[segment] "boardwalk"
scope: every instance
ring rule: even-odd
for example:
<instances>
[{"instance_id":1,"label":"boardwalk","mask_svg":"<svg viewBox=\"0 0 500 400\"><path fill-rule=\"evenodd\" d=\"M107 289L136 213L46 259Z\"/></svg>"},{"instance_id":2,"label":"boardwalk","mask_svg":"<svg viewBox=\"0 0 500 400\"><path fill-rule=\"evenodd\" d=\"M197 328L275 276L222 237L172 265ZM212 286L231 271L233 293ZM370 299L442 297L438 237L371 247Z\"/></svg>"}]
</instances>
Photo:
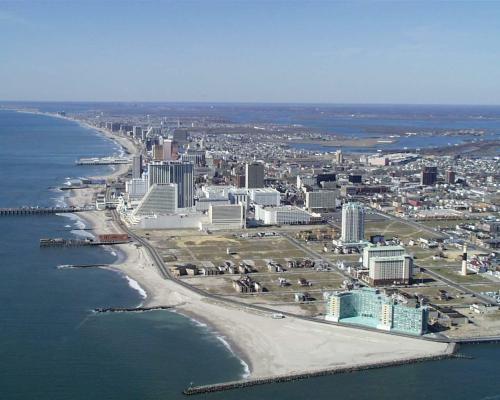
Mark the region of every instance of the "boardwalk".
<instances>
[{"instance_id":1,"label":"boardwalk","mask_svg":"<svg viewBox=\"0 0 500 400\"><path fill-rule=\"evenodd\" d=\"M89 246L93 246L112 245L128 243L130 240L124 240L102 241L95 241L92 239L76 239L54 238L41 238L40 241L40 247L68 247Z\"/></svg>"},{"instance_id":2,"label":"boardwalk","mask_svg":"<svg viewBox=\"0 0 500 400\"><path fill-rule=\"evenodd\" d=\"M130 164L131 160L127 158L117 157L105 157L101 158L83 158L76 161L76 165L109 165Z\"/></svg>"}]
</instances>

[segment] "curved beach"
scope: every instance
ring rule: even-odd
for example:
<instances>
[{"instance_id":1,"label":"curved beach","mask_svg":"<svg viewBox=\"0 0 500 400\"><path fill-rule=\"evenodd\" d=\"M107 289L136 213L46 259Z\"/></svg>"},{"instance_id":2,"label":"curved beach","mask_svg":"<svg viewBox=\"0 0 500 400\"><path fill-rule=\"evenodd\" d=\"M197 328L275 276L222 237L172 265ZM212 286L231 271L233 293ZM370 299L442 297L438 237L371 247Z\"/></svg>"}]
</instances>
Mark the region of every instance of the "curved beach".
<instances>
[{"instance_id":1,"label":"curved beach","mask_svg":"<svg viewBox=\"0 0 500 400\"><path fill-rule=\"evenodd\" d=\"M291 375L307 374L338 368L368 366L391 362L404 362L449 354L453 350L448 344L375 332L362 331L354 328L323 324L292 317L281 319L272 319L269 313L251 311L229 303L206 298L170 280L165 280L158 272L147 250L136 243L127 243L114 246L124 255L124 260L112 266L138 283L148 293L143 306L173 306L176 312L207 324L229 343L232 349L249 366L251 379ZM107 211L94 211L80 214L96 232L121 232L121 229ZM69 201L71 205L80 206L91 203L95 189L74 189ZM103 130L96 130L119 143L132 155L136 150L135 145L127 138L113 135ZM114 178L126 172L127 165L121 167L110 176Z\"/></svg>"}]
</instances>

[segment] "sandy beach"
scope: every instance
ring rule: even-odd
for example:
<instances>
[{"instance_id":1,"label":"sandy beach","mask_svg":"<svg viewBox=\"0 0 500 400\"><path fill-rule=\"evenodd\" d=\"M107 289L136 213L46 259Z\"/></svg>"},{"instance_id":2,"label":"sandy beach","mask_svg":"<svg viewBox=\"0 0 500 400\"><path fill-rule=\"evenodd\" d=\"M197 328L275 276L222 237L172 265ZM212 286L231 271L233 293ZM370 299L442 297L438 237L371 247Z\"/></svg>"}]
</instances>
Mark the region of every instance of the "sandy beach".
<instances>
[{"instance_id":1,"label":"sandy beach","mask_svg":"<svg viewBox=\"0 0 500 400\"><path fill-rule=\"evenodd\" d=\"M203 297L184 288L173 281L163 279L156 269L145 248L132 243L114 246L125 256L121 264L116 264L111 267L137 281L147 294L143 306L173 306L177 312L208 324L231 345L236 354L243 359L250 368L252 378L257 378L288 374L294 374L329 369L341 366L366 365L387 361L402 360L444 354L449 351L448 344L358 330L353 328L322 324L295 318L273 319L269 313L253 311ZM93 228L95 232L119 232L119 228L111 218L103 218L103 212L89 212L81 215Z\"/></svg>"},{"instance_id":2,"label":"sandy beach","mask_svg":"<svg viewBox=\"0 0 500 400\"><path fill-rule=\"evenodd\" d=\"M174 306L177 312L206 323L227 340L236 352L250 367L251 377L256 378L287 374L294 374L334 368L341 366L359 365L444 354L449 350L447 344L389 335L381 333L362 331L352 328L321 324L296 318L273 319L269 313L251 311L225 303L206 298L190 291L172 281L163 279L157 271L146 250L133 244L116 245L125 256L125 261L112 267L138 282L147 293L144 306ZM86 213L85 217L94 227L95 231L118 231L119 229L111 219L105 220L98 213Z\"/></svg>"},{"instance_id":3,"label":"sandy beach","mask_svg":"<svg viewBox=\"0 0 500 400\"><path fill-rule=\"evenodd\" d=\"M174 306L176 312L206 323L230 344L233 350L249 366L251 378L257 378L317 371L343 366L362 365L369 365L381 362L435 356L450 353L450 348L447 344L360 330L353 328L323 324L292 317L281 319L273 319L270 313L251 311L226 302L210 299L193 292L171 280L166 280L159 274L146 249L135 243L114 246L123 254L121 262L113 265L112 269L119 271L139 283L147 294L143 306ZM93 211L79 214L93 230L94 234L116 232L121 232L120 228L106 211ZM91 203L96 189L87 189L73 190L69 202L73 205L80 206ZM135 149L135 145L125 138L111 136L132 153Z\"/></svg>"}]
</instances>

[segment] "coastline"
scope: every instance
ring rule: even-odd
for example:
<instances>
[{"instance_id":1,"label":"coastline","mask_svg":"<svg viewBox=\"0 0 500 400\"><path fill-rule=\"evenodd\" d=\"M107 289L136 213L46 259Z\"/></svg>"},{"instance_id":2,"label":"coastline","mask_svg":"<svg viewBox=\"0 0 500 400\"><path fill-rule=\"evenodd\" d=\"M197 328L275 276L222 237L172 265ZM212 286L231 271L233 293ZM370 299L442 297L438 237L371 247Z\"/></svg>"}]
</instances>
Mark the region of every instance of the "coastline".
<instances>
[{"instance_id":1,"label":"coastline","mask_svg":"<svg viewBox=\"0 0 500 400\"><path fill-rule=\"evenodd\" d=\"M198 325L207 325L207 329L216 337L220 337L229 344L230 350L249 369L250 374L243 373L245 379L265 378L289 374L300 374L353 365L375 365L379 363L448 354L448 347L447 343L439 343L410 338L391 336L383 333L371 332L363 332L363 337L359 337L359 331L354 328L334 326L292 318L277 320L271 318L269 314L252 312L205 298L186 289L172 281L161 278L144 248L131 243L112 246L125 258L107 268L125 275L136 281L147 292L147 297L143 302L143 307L172 306L174 311L192 320ZM83 217L95 229L106 227L107 231L119 230L112 219L104 219L96 212L86 212Z\"/></svg>"},{"instance_id":2,"label":"coastline","mask_svg":"<svg viewBox=\"0 0 500 400\"><path fill-rule=\"evenodd\" d=\"M193 320L207 325L209 330L229 344L230 351L247 365L250 372L244 379L265 378L289 374L299 374L354 365L374 365L379 363L447 354L448 344L426 341L416 338L398 337L376 332L361 332L353 328L322 324L290 317L280 320L272 319L268 313L252 311L230 304L206 298L179 285L174 281L163 279L156 269L146 249L136 243L129 243L111 246L124 257L108 267L135 280L148 296L143 301L144 306L172 306L176 312ZM91 211L78 214L94 232L121 232L120 228L105 211ZM92 201L96 188L72 190L67 200L72 205L82 206ZM135 146L128 138L114 135L87 124L87 127L107 136L121 145L128 141L127 149L135 151ZM123 166L104 178L109 179L120 175L129 166ZM68 117L55 116L80 123Z\"/></svg>"},{"instance_id":3,"label":"coastline","mask_svg":"<svg viewBox=\"0 0 500 400\"><path fill-rule=\"evenodd\" d=\"M117 254L116 259L111 265L99 268L110 270L125 278L131 290L136 291L143 299L137 306L151 307L161 305L151 298L155 291L154 287L145 283L143 279L130 271L134 265L140 268L153 263L147 253L143 250L134 255L133 243L109 246ZM213 328L209 320L196 313L174 308L170 311L181 315L199 326L207 329L231 354L238 359L243 368L243 379L250 377L252 369L251 362L240 347L229 337ZM137 145L127 138L115 135L104 129L98 128L80 120L56 114L22 110L14 110L16 111L48 116L74 122L87 129L91 130L111 140L123 149L127 153L133 156L138 150ZM111 219L106 218L102 211L89 211L73 215L78 219L82 220L86 228L91 230L84 232L122 232ZM77 207L89 204L98 190L90 187L85 189L69 190L64 200L68 205ZM92 177L96 179L115 179L127 173L129 166L125 164L119 164L115 170L109 174ZM95 236L92 233L87 234Z\"/></svg>"}]
</instances>

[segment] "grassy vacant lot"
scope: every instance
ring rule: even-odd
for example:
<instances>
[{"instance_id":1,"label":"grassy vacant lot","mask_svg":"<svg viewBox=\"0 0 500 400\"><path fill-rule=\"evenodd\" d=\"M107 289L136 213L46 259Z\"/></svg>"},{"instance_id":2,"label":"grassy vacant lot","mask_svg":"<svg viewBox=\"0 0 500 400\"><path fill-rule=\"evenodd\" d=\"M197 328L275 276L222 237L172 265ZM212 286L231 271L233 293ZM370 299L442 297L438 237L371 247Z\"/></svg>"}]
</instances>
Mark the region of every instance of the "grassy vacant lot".
<instances>
[{"instance_id":1,"label":"grassy vacant lot","mask_svg":"<svg viewBox=\"0 0 500 400\"><path fill-rule=\"evenodd\" d=\"M468 222L470 223L470 220L462 219L455 219L453 220L435 220L423 221L419 221L419 223L426 226L430 228L449 228L454 229L456 225L462 224Z\"/></svg>"},{"instance_id":2,"label":"grassy vacant lot","mask_svg":"<svg viewBox=\"0 0 500 400\"><path fill-rule=\"evenodd\" d=\"M198 232L187 235L174 236L170 233L151 232L148 236L152 242L166 259L175 256L175 261L167 262L170 266L182 263L192 263L200 266L210 264L217 266L228 260L237 265L240 261L245 261L254 267L256 272L249 274L253 279L263 284L266 290L264 293L252 294L240 294L236 292L232 285L233 280L240 278L239 274L230 275L182 277L184 281L210 293L234 297L245 301L269 304L294 304L294 292L309 292L315 299L322 300L322 291L339 289L344 279L337 271L321 272L310 269L295 268L281 273L269 272L267 266L269 260L279 263L286 268L287 260L308 258L307 254L284 237L252 238L242 238L226 233L206 235ZM301 286L298 282L301 277L311 282L311 286ZM280 277L285 278L290 284L281 288L278 281ZM309 306L304 306L303 312L316 308ZM227 255L227 248L231 250ZM301 307L298 303L295 307Z\"/></svg>"},{"instance_id":3,"label":"grassy vacant lot","mask_svg":"<svg viewBox=\"0 0 500 400\"><path fill-rule=\"evenodd\" d=\"M185 234L173 235L174 231L147 231L148 235L143 233L164 257L175 256L177 263L184 263L189 262L197 264L208 261L217 266L227 260L231 260L236 264L242 260L253 260L258 267L264 267L267 261L271 259L278 262L285 263L287 259L308 257L305 253L291 244L287 239L280 237L258 238L241 238L228 234L213 234L209 235L191 231L189 235ZM231 254L226 254L229 247Z\"/></svg>"},{"instance_id":4,"label":"grassy vacant lot","mask_svg":"<svg viewBox=\"0 0 500 400\"><path fill-rule=\"evenodd\" d=\"M446 285L432 285L430 286L418 287L414 287L402 289L403 292L413 295L421 295L425 296L429 299L431 303L436 304L441 304L445 305L449 303L454 301L456 297L460 295L459 291ZM446 300L440 300L439 298L440 290L444 290L454 299Z\"/></svg>"},{"instance_id":5,"label":"grassy vacant lot","mask_svg":"<svg viewBox=\"0 0 500 400\"><path fill-rule=\"evenodd\" d=\"M476 291L477 292L498 292L500 289L500 282L498 282L490 281L492 282L481 284L468 285L468 287Z\"/></svg>"},{"instance_id":6,"label":"grassy vacant lot","mask_svg":"<svg viewBox=\"0 0 500 400\"><path fill-rule=\"evenodd\" d=\"M441 267L433 267L429 269L455 282L460 284L475 283L489 283L490 281L486 278L476 274L470 274L466 276L459 275L459 268L452 267L446 266Z\"/></svg>"},{"instance_id":7,"label":"grassy vacant lot","mask_svg":"<svg viewBox=\"0 0 500 400\"><path fill-rule=\"evenodd\" d=\"M389 219L381 221L367 221L365 227L365 237L369 237L371 235L381 234L388 238L397 237L406 241L410 239L417 239L421 237L428 238L440 237L438 234L434 235L419 229L411 225L404 223L404 221L397 221Z\"/></svg>"}]
</instances>

